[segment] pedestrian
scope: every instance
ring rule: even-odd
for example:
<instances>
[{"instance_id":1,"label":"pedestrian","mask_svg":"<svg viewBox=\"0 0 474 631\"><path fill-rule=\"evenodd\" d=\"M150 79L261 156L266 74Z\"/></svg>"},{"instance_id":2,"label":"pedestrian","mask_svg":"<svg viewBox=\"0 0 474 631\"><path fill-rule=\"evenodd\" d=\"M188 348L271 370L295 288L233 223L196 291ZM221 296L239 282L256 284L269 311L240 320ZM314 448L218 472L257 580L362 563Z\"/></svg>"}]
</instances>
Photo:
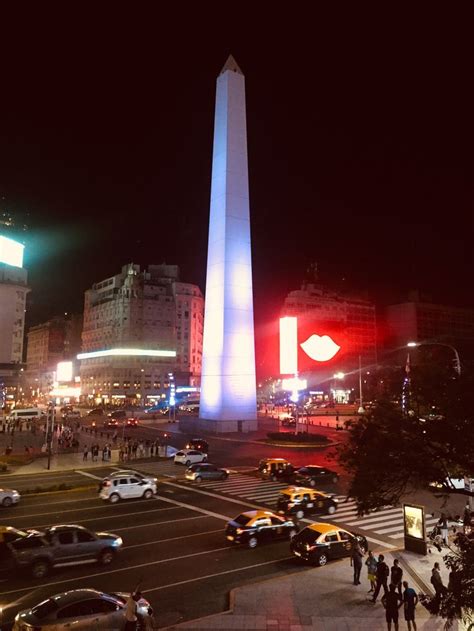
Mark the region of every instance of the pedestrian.
<instances>
[{"instance_id":1,"label":"pedestrian","mask_svg":"<svg viewBox=\"0 0 474 631\"><path fill-rule=\"evenodd\" d=\"M107 445L107 460L110 461L111 461L111 450L110 445Z\"/></svg>"},{"instance_id":2,"label":"pedestrian","mask_svg":"<svg viewBox=\"0 0 474 631\"><path fill-rule=\"evenodd\" d=\"M126 619L125 631L136 631L138 618L137 617L137 611L138 607L137 602L140 598L140 592L135 592L137 593L130 594L126 602L125 621Z\"/></svg>"},{"instance_id":3,"label":"pedestrian","mask_svg":"<svg viewBox=\"0 0 474 631\"><path fill-rule=\"evenodd\" d=\"M390 584L390 588L388 592L384 596L382 599L386 610L386 617L387 627L388 631L391 631L391 625L393 621L395 630L395 631L399 631L398 618L398 610L401 604L401 597L396 591L395 584Z\"/></svg>"},{"instance_id":4,"label":"pedestrian","mask_svg":"<svg viewBox=\"0 0 474 631\"><path fill-rule=\"evenodd\" d=\"M376 580L377 562L377 558L373 555L372 551L368 551L368 557L365 562L365 564L367 567L367 573L368 579L370 583L370 589L368 593L375 592Z\"/></svg>"},{"instance_id":5,"label":"pedestrian","mask_svg":"<svg viewBox=\"0 0 474 631\"><path fill-rule=\"evenodd\" d=\"M107 445L104 445L102 451L102 461L105 461L107 456Z\"/></svg>"},{"instance_id":6,"label":"pedestrian","mask_svg":"<svg viewBox=\"0 0 474 631\"><path fill-rule=\"evenodd\" d=\"M401 598L402 592L402 585L403 571L399 564L398 559L394 559L393 565L391 568L391 584L395 585L397 590Z\"/></svg>"},{"instance_id":7,"label":"pedestrian","mask_svg":"<svg viewBox=\"0 0 474 631\"><path fill-rule=\"evenodd\" d=\"M418 597L415 590L412 588L410 588L407 581L403 581L404 592L403 593L404 615L408 627L408 631L417 631L415 619L415 609L418 602Z\"/></svg>"},{"instance_id":8,"label":"pedestrian","mask_svg":"<svg viewBox=\"0 0 474 631\"><path fill-rule=\"evenodd\" d=\"M84 445L83 454L83 461L87 461L88 455L88 446L86 445Z\"/></svg>"},{"instance_id":9,"label":"pedestrian","mask_svg":"<svg viewBox=\"0 0 474 631\"><path fill-rule=\"evenodd\" d=\"M374 594L371 600L371 602L375 603L379 593L382 586L384 590L384 594L387 594L388 590L387 584L387 580L390 572L388 567L384 560L384 555L380 554L377 564L376 577L376 586Z\"/></svg>"},{"instance_id":10,"label":"pedestrian","mask_svg":"<svg viewBox=\"0 0 474 631\"><path fill-rule=\"evenodd\" d=\"M353 585L360 585L360 574L362 567L362 559L364 554L362 550L358 541L356 541L352 548L350 560L351 566L353 566L354 573L353 580Z\"/></svg>"},{"instance_id":11,"label":"pedestrian","mask_svg":"<svg viewBox=\"0 0 474 631\"><path fill-rule=\"evenodd\" d=\"M154 455L155 443L156 442L152 441L150 447L150 455L153 459Z\"/></svg>"},{"instance_id":12,"label":"pedestrian","mask_svg":"<svg viewBox=\"0 0 474 631\"><path fill-rule=\"evenodd\" d=\"M432 570L431 583L435 590L435 596L433 606L434 613L438 613L442 598L446 594L447 590L443 583L440 572L440 567L438 562L435 562Z\"/></svg>"},{"instance_id":13,"label":"pedestrian","mask_svg":"<svg viewBox=\"0 0 474 631\"><path fill-rule=\"evenodd\" d=\"M464 510L463 517L463 531L465 535L469 534L471 529L471 514L470 507L469 503L466 503Z\"/></svg>"},{"instance_id":14,"label":"pedestrian","mask_svg":"<svg viewBox=\"0 0 474 631\"><path fill-rule=\"evenodd\" d=\"M440 516L440 518L437 524L437 525L440 529L442 538L444 542L445 546L448 546L449 541L448 540L448 525L446 516L444 512L442 512Z\"/></svg>"}]
</instances>

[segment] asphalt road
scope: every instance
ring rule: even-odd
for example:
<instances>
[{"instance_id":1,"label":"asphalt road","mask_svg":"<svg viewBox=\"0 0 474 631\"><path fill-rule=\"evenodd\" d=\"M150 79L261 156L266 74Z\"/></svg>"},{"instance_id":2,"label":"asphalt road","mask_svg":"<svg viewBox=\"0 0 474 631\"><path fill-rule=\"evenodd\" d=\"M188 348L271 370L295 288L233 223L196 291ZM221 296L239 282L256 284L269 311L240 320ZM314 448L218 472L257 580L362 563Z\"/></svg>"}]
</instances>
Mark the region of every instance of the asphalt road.
<instances>
[{"instance_id":1,"label":"asphalt road","mask_svg":"<svg viewBox=\"0 0 474 631\"><path fill-rule=\"evenodd\" d=\"M60 523L77 523L96 531L107 531L119 534L124 539L124 546L113 564L106 569L96 564L57 569L41 582L19 574L0 582L0 604L4 609L4 624L13 618L16 612L64 590L90 586L105 591L130 591L140 582L141 589L154 607L159 627L227 609L229 592L233 587L261 579L305 570L290 554L288 542L276 542L253 549L229 545L224 536L225 522L249 507L239 501L201 493L183 485L162 483L159 487L158 496L150 500L127 500L114 505L102 502L94 491L79 491L49 496L25 497L18 506L2 510L2 523L21 528L31 527L38 528Z\"/></svg>"}]
</instances>

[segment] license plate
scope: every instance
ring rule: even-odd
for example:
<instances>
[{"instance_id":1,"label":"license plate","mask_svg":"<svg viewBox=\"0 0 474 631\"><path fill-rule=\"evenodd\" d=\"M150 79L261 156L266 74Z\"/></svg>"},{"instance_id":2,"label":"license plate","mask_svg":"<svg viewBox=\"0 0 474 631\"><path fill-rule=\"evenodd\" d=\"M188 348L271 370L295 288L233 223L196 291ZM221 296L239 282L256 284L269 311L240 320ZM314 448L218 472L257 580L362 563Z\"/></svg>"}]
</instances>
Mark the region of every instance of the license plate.
<instances>
[{"instance_id":1,"label":"license plate","mask_svg":"<svg viewBox=\"0 0 474 631\"><path fill-rule=\"evenodd\" d=\"M294 551L294 554L299 557L300 557L302 556L300 552L296 551Z\"/></svg>"},{"instance_id":2,"label":"license plate","mask_svg":"<svg viewBox=\"0 0 474 631\"><path fill-rule=\"evenodd\" d=\"M228 540L232 541L234 540L234 536L228 535L227 538Z\"/></svg>"}]
</instances>

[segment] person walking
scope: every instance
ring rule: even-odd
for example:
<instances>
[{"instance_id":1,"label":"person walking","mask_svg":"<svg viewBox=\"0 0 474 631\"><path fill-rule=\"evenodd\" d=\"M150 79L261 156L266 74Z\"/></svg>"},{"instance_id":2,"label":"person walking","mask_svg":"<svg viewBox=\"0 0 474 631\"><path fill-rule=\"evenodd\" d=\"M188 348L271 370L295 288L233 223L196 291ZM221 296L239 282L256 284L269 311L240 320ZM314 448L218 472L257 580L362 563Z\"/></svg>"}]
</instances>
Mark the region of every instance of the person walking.
<instances>
[{"instance_id":1,"label":"person walking","mask_svg":"<svg viewBox=\"0 0 474 631\"><path fill-rule=\"evenodd\" d=\"M88 457L88 446L86 445L84 445L83 454L83 461L87 461Z\"/></svg>"},{"instance_id":2,"label":"person walking","mask_svg":"<svg viewBox=\"0 0 474 631\"><path fill-rule=\"evenodd\" d=\"M446 516L444 512L442 512L440 516L440 518L437 524L437 525L440 529L442 538L445 545L447 547L449 543L448 538L448 524Z\"/></svg>"},{"instance_id":3,"label":"person walking","mask_svg":"<svg viewBox=\"0 0 474 631\"><path fill-rule=\"evenodd\" d=\"M399 626L398 622L399 616L398 611L401 604L401 597L396 591L395 584L390 584L390 588L388 592L384 596L382 600L385 606L386 612L386 617L387 627L388 631L391 631L391 625L393 621L394 627L395 631L399 631Z\"/></svg>"},{"instance_id":4,"label":"person walking","mask_svg":"<svg viewBox=\"0 0 474 631\"><path fill-rule=\"evenodd\" d=\"M137 592L130 595L126 601L125 620L126 620L125 631L136 631L138 622L137 613L138 607L137 603L140 599L141 593Z\"/></svg>"},{"instance_id":5,"label":"person walking","mask_svg":"<svg viewBox=\"0 0 474 631\"><path fill-rule=\"evenodd\" d=\"M353 566L354 573L353 580L353 585L360 585L360 575L362 567L362 559L364 554L362 550L358 541L352 546L352 551L350 559L351 566Z\"/></svg>"},{"instance_id":6,"label":"person walking","mask_svg":"<svg viewBox=\"0 0 474 631\"><path fill-rule=\"evenodd\" d=\"M377 558L373 555L372 551L368 551L368 557L365 562L365 564L367 567L367 576L370 583L370 589L368 593L375 592L376 580L377 562Z\"/></svg>"},{"instance_id":7,"label":"person walking","mask_svg":"<svg viewBox=\"0 0 474 631\"><path fill-rule=\"evenodd\" d=\"M387 584L387 580L390 573L387 565L384 560L384 555L380 554L377 564L376 577L376 586L374 594L371 600L371 602L375 603L379 593L382 586L384 590L384 594L387 594L388 590Z\"/></svg>"},{"instance_id":8,"label":"person walking","mask_svg":"<svg viewBox=\"0 0 474 631\"><path fill-rule=\"evenodd\" d=\"M434 605L434 609L437 614L438 611L442 600L448 589L444 586L440 572L440 567L438 562L435 562L432 570L431 583L435 591Z\"/></svg>"},{"instance_id":9,"label":"person walking","mask_svg":"<svg viewBox=\"0 0 474 631\"><path fill-rule=\"evenodd\" d=\"M463 533L466 535L470 533L471 529L471 512L469 503L466 503L463 514Z\"/></svg>"},{"instance_id":10,"label":"person walking","mask_svg":"<svg viewBox=\"0 0 474 631\"><path fill-rule=\"evenodd\" d=\"M402 592L402 585L403 571L399 564L398 559L394 559L393 565L390 572L391 574L391 584L395 585L396 588L401 598Z\"/></svg>"},{"instance_id":11,"label":"person walking","mask_svg":"<svg viewBox=\"0 0 474 631\"><path fill-rule=\"evenodd\" d=\"M403 593L404 615L408 627L408 631L417 631L415 619L415 609L418 602L418 597L415 590L412 588L410 588L407 581L403 581L403 586L404 590Z\"/></svg>"}]
</instances>

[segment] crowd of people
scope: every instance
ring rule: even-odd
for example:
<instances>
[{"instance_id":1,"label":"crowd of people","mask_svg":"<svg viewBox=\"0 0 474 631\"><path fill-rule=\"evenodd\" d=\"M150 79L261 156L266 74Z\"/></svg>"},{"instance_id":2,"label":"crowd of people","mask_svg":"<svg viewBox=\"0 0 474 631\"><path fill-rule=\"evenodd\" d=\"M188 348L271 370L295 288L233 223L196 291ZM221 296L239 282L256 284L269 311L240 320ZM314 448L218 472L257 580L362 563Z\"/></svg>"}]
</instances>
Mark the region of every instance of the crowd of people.
<instances>
[{"instance_id":1,"label":"crowd of people","mask_svg":"<svg viewBox=\"0 0 474 631\"><path fill-rule=\"evenodd\" d=\"M152 441L148 440L142 441L126 439L124 441L119 443L118 447L119 455L119 462L125 462L139 458L155 457L159 456L159 450L162 445L161 441L156 440Z\"/></svg>"},{"instance_id":2,"label":"crowd of people","mask_svg":"<svg viewBox=\"0 0 474 631\"><path fill-rule=\"evenodd\" d=\"M383 590L382 602L385 608L385 614L388 630L390 631L393 623L395 631L399 630L399 610L403 605L404 618L407 624L408 631L417 631L415 617L416 607L419 601L417 593L404 578L403 571L398 559L393 559L393 565L389 567L383 554L377 556L369 549L365 563L367 570L367 576L370 588L367 593L371 594L370 603L376 603L381 590ZM439 610L441 602L447 591L441 576L439 563L436 562L433 567L431 581L435 594L430 604L430 612L436 614ZM351 556L351 564L353 568L353 585L361 585L360 577L365 554L358 542L353 548Z\"/></svg>"}]
</instances>

